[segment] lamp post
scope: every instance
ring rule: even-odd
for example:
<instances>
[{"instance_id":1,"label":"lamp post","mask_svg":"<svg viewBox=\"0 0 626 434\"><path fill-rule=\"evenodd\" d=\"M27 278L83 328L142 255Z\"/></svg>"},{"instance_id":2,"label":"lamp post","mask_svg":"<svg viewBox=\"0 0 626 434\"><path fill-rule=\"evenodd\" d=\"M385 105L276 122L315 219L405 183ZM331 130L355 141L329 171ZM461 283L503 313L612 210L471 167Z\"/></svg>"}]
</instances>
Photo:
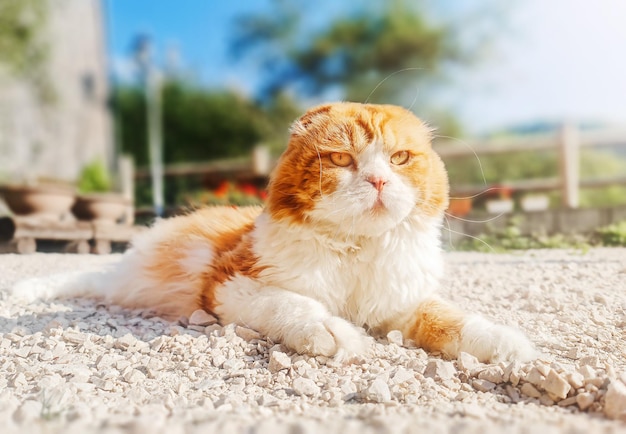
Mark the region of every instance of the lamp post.
<instances>
[{"instance_id":1,"label":"lamp post","mask_svg":"<svg viewBox=\"0 0 626 434\"><path fill-rule=\"evenodd\" d=\"M145 36L141 36L136 39L134 52L136 60L143 75L145 88L147 111L147 129L149 153L151 179L152 183L152 194L154 211L157 217L163 216L164 206L163 170L162 141L162 94L161 90L162 78L159 72L152 63L152 47L149 38Z\"/></svg>"}]
</instances>

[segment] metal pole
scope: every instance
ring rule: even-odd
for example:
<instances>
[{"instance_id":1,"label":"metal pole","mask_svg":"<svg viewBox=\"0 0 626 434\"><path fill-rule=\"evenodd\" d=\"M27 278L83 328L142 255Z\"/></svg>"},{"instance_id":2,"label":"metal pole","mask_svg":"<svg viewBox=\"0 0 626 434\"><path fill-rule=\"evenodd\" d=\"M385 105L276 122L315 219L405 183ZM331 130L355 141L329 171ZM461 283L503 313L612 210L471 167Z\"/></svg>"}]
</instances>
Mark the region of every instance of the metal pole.
<instances>
[{"instance_id":1,"label":"metal pole","mask_svg":"<svg viewBox=\"0 0 626 434\"><path fill-rule=\"evenodd\" d=\"M570 209L576 209L579 205L579 181L580 177L579 170L579 135L578 130L574 125L566 124L562 128L560 138L560 157L562 200L562 205Z\"/></svg>"},{"instance_id":2,"label":"metal pole","mask_svg":"<svg viewBox=\"0 0 626 434\"><path fill-rule=\"evenodd\" d=\"M161 78L158 72L149 63L146 73L147 122L148 132L148 139L153 202L154 211L157 217L163 216L164 206L163 171L162 140L162 126L161 122L162 118L161 109L162 104L161 89Z\"/></svg>"}]
</instances>

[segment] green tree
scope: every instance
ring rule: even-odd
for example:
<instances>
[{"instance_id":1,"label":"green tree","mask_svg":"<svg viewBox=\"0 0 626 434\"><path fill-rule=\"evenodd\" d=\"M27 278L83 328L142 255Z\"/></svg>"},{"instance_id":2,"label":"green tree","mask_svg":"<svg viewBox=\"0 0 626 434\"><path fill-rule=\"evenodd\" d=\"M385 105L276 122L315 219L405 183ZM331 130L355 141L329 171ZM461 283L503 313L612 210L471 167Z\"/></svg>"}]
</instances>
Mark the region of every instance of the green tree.
<instances>
[{"instance_id":1,"label":"green tree","mask_svg":"<svg viewBox=\"0 0 626 434\"><path fill-rule=\"evenodd\" d=\"M448 25L436 23L424 13L421 2L389 1L373 9L357 11L348 16L331 19L323 29L311 31L301 24L302 10L308 6L304 2L276 0L271 12L263 15L246 15L238 19L232 49L235 57L251 60L261 66L263 78L258 97L263 101L270 100L277 94L289 87L302 97L319 96L329 91L339 91L342 97L355 101L400 102L406 99L407 84L442 77L444 64L460 62L464 57L455 32Z\"/></svg>"},{"instance_id":2,"label":"green tree","mask_svg":"<svg viewBox=\"0 0 626 434\"><path fill-rule=\"evenodd\" d=\"M171 80L166 82L163 88L163 130L164 162L169 163L199 161L248 155L256 144L269 142L273 147L280 148L283 136L286 140L287 121L296 111L295 107L289 100L279 99L267 107L262 107L242 96L230 91L220 91L203 88L179 81ZM148 155L146 133L146 114L145 97L142 89L134 86L121 86L116 89L113 96L113 101L116 108L123 151L132 154L139 166L148 165Z\"/></svg>"}]
</instances>

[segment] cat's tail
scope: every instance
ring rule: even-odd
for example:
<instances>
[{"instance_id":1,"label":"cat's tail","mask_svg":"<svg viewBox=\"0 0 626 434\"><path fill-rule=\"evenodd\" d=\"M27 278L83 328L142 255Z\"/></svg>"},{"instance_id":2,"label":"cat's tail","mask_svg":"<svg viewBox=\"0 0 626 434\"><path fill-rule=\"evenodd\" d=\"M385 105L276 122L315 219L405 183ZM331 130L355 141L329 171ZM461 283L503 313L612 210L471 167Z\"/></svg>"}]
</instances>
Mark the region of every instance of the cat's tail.
<instances>
[{"instance_id":1,"label":"cat's tail","mask_svg":"<svg viewBox=\"0 0 626 434\"><path fill-rule=\"evenodd\" d=\"M29 303L38 300L47 300L65 298L81 297L98 298L106 298L107 294L106 285L109 273L106 269L105 271L82 272L83 271L62 273L41 277L30 278L18 281L9 290L9 297L14 300L22 302Z\"/></svg>"}]
</instances>

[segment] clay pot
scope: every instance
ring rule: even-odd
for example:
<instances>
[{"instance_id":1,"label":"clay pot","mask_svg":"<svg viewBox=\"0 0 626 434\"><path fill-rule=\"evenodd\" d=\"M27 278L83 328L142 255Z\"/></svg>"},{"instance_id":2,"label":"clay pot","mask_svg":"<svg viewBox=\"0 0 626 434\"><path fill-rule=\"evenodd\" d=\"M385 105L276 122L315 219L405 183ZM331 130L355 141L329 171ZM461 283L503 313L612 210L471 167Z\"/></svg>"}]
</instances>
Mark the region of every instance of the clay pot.
<instances>
[{"instance_id":1,"label":"clay pot","mask_svg":"<svg viewBox=\"0 0 626 434\"><path fill-rule=\"evenodd\" d=\"M127 209L130 205L130 201L121 194L113 193L92 193L78 196L74 205L72 208L72 212L78 220L82 220L95 221L101 223L109 223L114 224L124 216Z\"/></svg>"},{"instance_id":2,"label":"clay pot","mask_svg":"<svg viewBox=\"0 0 626 434\"><path fill-rule=\"evenodd\" d=\"M67 186L51 184L39 184L41 185L30 186L8 185L0 187L0 194L10 209L15 215L59 220L69 212L71 207L75 200L75 190Z\"/></svg>"}]
</instances>

